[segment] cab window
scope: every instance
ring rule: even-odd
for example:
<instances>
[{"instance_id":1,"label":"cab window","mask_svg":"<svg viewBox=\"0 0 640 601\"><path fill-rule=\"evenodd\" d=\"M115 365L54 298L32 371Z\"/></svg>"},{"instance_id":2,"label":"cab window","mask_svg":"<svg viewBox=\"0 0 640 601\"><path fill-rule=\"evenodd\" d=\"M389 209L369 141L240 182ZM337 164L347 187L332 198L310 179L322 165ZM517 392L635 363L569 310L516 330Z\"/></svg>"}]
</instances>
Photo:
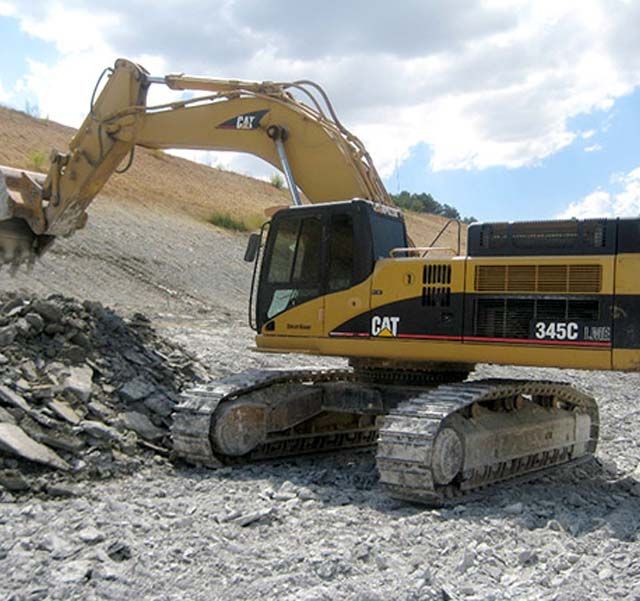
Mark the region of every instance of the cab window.
<instances>
[{"instance_id":1,"label":"cab window","mask_svg":"<svg viewBox=\"0 0 640 601\"><path fill-rule=\"evenodd\" d=\"M332 216L330 222L329 257L328 282L328 292L334 292L351 287L353 282L354 260L354 245L353 220L351 215L339 214Z\"/></svg>"},{"instance_id":2,"label":"cab window","mask_svg":"<svg viewBox=\"0 0 640 601\"><path fill-rule=\"evenodd\" d=\"M315 216L302 219L294 219L284 220L279 223L268 273L267 281L271 289L271 299L268 306L266 317L269 319L291 307L316 297L321 294L322 236L322 221Z\"/></svg>"}]
</instances>

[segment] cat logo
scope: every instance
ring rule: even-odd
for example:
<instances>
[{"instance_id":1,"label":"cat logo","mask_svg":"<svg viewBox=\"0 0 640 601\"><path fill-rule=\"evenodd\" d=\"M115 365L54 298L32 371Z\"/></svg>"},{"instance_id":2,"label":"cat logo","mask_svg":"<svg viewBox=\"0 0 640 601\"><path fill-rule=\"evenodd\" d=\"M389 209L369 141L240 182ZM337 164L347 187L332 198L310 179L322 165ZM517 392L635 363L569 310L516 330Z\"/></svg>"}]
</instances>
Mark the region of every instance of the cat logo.
<instances>
[{"instance_id":1,"label":"cat logo","mask_svg":"<svg viewBox=\"0 0 640 601\"><path fill-rule=\"evenodd\" d=\"M372 317L371 324L371 335L378 337L393 337L397 336L398 325L400 320L400 317L390 316L381 317L376 315Z\"/></svg>"},{"instance_id":2,"label":"cat logo","mask_svg":"<svg viewBox=\"0 0 640 601\"><path fill-rule=\"evenodd\" d=\"M261 120L268 111L268 110L260 110L235 116L217 126L218 129L254 130L258 128Z\"/></svg>"}]
</instances>

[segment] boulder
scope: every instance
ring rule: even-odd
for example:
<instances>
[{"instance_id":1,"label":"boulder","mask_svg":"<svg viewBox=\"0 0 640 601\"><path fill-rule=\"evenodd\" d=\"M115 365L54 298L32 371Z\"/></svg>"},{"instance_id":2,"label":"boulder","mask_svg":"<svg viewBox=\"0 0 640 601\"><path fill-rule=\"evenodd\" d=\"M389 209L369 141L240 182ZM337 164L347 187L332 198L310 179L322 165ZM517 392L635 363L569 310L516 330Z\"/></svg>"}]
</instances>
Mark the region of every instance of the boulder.
<instances>
[{"instance_id":1,"label":"boulder","mask_svg":"<svg viewBox=\"0 0 640 601\"><path fill-rule=\"evenodd\" d=\"M49 301L38 299L32 303L32 309L48 322L59 323L63 317L63 311L59 306Z\"/></svg>"}]
</instances>

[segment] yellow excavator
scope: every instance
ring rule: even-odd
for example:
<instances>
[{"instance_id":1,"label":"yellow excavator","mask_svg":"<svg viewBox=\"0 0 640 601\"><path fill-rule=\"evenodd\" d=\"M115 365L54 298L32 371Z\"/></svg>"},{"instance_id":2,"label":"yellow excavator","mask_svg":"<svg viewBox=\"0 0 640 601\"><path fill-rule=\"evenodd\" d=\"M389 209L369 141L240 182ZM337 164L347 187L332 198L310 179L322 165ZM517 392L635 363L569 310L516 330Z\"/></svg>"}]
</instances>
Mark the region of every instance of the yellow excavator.
<instances>
[{"instance_id":1,"label":"yellow excavator","mask_svg":"<svg viewBox=\"0 0 640 601\"><path fill-rule=\"evenodd\" d=\"M323 90L311 81L257 83L171 75L154 78L137 64L121 59L102 74L108 78L99 95L97 83L89 114L64 153L53 152L51 168L44 181L13 172L0 186L0 257L13 268L45 251L58 236L68 236L85 225L87 207L111 175L130 166L136 147L234 150L258 156L283 171L294 203L275 211L259 233L250 237L245 259L254 264L248 308L258 351L347 357L351 367L338 370L250 370L186 391L172 419L174 453L190 462L213 467L239 462L377 444L377 464L382 485L394 497L430 504L461 500L480 487L537 473L588 457L597 448L599 421L596 401L564 382L507 379L466 380L476 363L600 370L638 370L640 366L640 279L640 219L609 219L473 224L468 229L467 253L461 257L460 247L434 253L434 245L419 248L410 242L401 212L393 205L363 144L341 124ZM146 93L151 84L188 92L188 98L159 106L146 106Z\"/></svg>"}]
</instances>

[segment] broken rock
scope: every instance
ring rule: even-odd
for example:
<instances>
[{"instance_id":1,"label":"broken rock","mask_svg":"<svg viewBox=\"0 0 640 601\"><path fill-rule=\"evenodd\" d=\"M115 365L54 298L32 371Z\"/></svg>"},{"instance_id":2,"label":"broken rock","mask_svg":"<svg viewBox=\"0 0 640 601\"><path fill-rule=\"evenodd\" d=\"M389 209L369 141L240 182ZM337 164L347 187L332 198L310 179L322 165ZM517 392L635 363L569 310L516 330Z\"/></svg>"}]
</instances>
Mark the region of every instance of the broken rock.
<instances>
[{"instance_id":1,"label":"broken rock","mask_svg":"<svg viewBox=\"0 0 640 601\"><path fill-rule=\"evenodd\" d=\"M92 563L87 560L75 560L62 564L57 573L53 574L54 580L57 580L59 584L83 583L90 579L92 571Z\"/></svg>"},{"instance_id":2,"label":"broken rock","mask_svg":"<svg viewBox=\"0 0 640 601\"><path fill-rule=\"evenodd\" d=\"M25 320L30 326L34 334L40 334L44 330L45 326L45 321L40 314L32 312L25 315Z\"/></svg>"},{"instance_id":3,"label":"broken rock","mask_svg":"<svg viewBox=\"0 0 640 601\"><path fill-rule=\"evenodd\" d=\"M265 509L259 510L242 515L233 521L242 527L245 527L262 520L270 516L273 512L273 508L270 507Z\"/></svg>"},{"instance_id":4,"label":"broken rock","mask_svg":"<svg viewBox=\"0 0 640 601\"><path fill-rule=\"evenodd\" d=\"M165 432L153 424L146 415L135 411L131 411L123 413L123 419L127 428L134 431L142 437L148 440L155 440L165 435Z\"/></svg>"},{"instance_id":5,"label":"broken rock","mask_svg":"<svg viewBox=\"0 0 640 601\"><path fill-rule=\"evenodd\" d=\"M66 471L70 470L69 464L60 457L53 451L44 445L37 442L27 435L19 426L3 422L0 426L0 448L28 460Z\"/></svg>"},{"instance_id":6,"label":"broken rock","mask_svg":"<svg viewBox=\"0 0 640 601\"><path fill-rule=\"evenodd\" d=\"M119 393L122 399L127 402L136 402L144 399L153 393L156 389L156 387L141 377L136 377L125 384L121 389Z\"/></svg>"},{"instance_id":7,"label":"broken rock","mask_svg":"<svg viewBox=\"0 0 640 601\"><path fill-rule=\"evenodd\" d=\"M53 400L48 403L48 407L58 416L73 425L79 424L82 418L68 403L57 400Z\"/></svg>"},{"instance_id":8,"label":"broken rock","mask_svg":"<svg viewBox=\"0 0 640 601\"><path fill-rule=\"evenodd\" d=\"M168 396L158 392L153 394L144 400L144 405L152 412L163 417L167 417L171 415L175 406L175 402L170 398Z\"/></svg>"},{"instance_id":9,"label":"broken rock","mask_svg":"<svg viewBox=\"0 0 640 601\"><path fill-rule=\"evenodd\" d=\"M131 558L132 554L130 546L126 542L122 541L115 541L108 546L106 551L108 555L113 561L120 562L125 561Z\"/></svg>"},{"instance_id":10,"label":"broken rock","mask_svg":"<svg viewBox=\"0 0 640 601\"><path fill-rule=\"evenodd\" d=\"M0 406L0 422L3 422L12 424L16 424L16 421L12 414Z\"/></svg>"},{"instance_id":11,"label":"broken rock","mask_svg":"<svg viewBox=\"0 0 640 601\"><path fill-rule=\"evenodd\" d=\"M90 544L96 544L105 540L104 534L93 526L89 526L79 531L78 535L81 541Z\"/></svg>"},{"instance_id":12,"label":"broken rock","mask_svg":"<svg viewBox=\"0 0 640 601\"><path fill-rule=\"evenodd\" d=\"M28 404L24 399L24 398L4 385L0 385L0 400L6 403L14 406L18 408L27 413L31 410Z\"/></svg>"},{"instance_id":13,"label":"broken rock","mask_svg":"<svg viewBox=\"0 0 640 601\"><path fill-rule=\"evenodd\" d=\"M50 497L67 498L77 496L78 492L76 488L70 485L60 484L53 484L46 487L46 492Z\"/></svg>"},{"instance_id":14,"label":"broken rock","mask_svg":"<svg viewBox=\"0 0 640 601\"><path fill-rule=\"evenodd\" d=\"M70 368L70 373L64 381L63 384L63 390L72 394L81 401L85 403L88 401L91 395L91 390L93 374L93 370L87 366L75 367Z\"/></svg>"},{"instance_id":15,"label":"broken rock","mask_svg":"<svg viewBox=\"0 0 640 601\"><path fill-rule=\"evenodd\" d=\"M14 342L17 335L17 330L14 326L11 325L0 328L0 346L7 346Z\"/></svg>"},{"instance_id":16,"label":"broken rock","mask_svg":"<svg viewBox=\"0 0 640 601\"><path fill-rule=\"evenodd\" d=\"M45 300L38 299L33 302L32 307L34 311L46 320L50 322L57 323L61 321L63 316L63 312L60 307L53 303Z\"/></svg>"},{"instance_id":17,"label":"broken rock","mask_svg":"<svg viewBox=\"0 0 640 601\"><path fill-rule=\"evenodd\" d=\"M19 492L29 490L30 486L28 482L19 471L7 470L5 471L0 471L0 486L12 492Z\"/></svg>"},{"instance_id":18,"label":"broken rock","mask_svg":"<svg viewBox=\"0 0 640 601\"><path fill-rule=\"evenodd\" d=\"M119 441L121 438L120 434L113 428L107 425L97 421L85 420L78 424L82 431L95 438L110 441Z\"/></svg>"}]
</instances>

